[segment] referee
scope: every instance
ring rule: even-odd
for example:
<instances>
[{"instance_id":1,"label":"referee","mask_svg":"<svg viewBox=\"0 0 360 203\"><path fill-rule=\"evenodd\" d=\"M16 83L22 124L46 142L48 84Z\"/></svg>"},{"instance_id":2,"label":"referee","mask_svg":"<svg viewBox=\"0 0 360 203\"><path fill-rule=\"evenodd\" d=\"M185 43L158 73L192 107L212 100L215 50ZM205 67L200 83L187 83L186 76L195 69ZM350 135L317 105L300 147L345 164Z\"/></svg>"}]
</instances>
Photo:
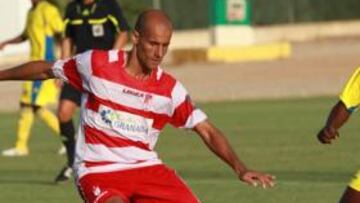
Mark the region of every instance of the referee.
<instances>
[{"instance_id":1,"label":"referee","mask_svg":"<svg viewBox=\"0 0 360 203\"><path fill-rule=\"evenodd\" d=\"M62 47L62 57L67 58L73 55L92 49L110 50L111 49L120 49L124 47L128 40L128 33L129 27L127 22L123 15L120 5L114 0L74 0L67 5L64 22L65 23L64 36ZM77 106L80 106L81 98L81 94L76 89L65 83L60 94L60 99L58 111L58 116L60 124L60 132L63 137L63 142L66 148L67 156L67 164L54 179L56 183L67 181L72 175L72 166L74 161L75 139L75 130L72 118Z\"/></svg>"}]
</instances>

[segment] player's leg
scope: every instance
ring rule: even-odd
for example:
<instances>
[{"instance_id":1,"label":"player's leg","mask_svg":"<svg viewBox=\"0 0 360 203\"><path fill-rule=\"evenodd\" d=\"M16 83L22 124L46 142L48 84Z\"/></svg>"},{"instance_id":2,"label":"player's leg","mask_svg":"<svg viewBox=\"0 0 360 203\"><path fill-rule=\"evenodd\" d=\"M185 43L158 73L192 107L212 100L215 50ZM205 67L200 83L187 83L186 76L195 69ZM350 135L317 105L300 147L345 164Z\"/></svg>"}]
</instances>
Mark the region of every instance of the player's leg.
<instances>
[{"instance_id":1,"label":"player's leg","mask_svg":"<svg viewBox=\"0 0 360 203\"><path fill-rule=\"evenodd\" d=\"M54 135L60 135L59 121L57 116L51 111L45 107L39 107L35 112L38 117L56 134ZM64 145L62 145L58 153L61 155L66 153L66 149Z\"/></svg>"},{"instance_id":2,"label":"player's leg","mask_svg":"<svg viewBox=\"0 0 360 203\"><path fill-rule=\"evenodd\" d=\"M78 91L67 84L65 84L61 92L59 105L58 110L58 116L60 124L60 132L64 146L66 147L67 164L60 172L55 178L55 182L59 182L66 181L71 177L72 173L72 166L74 162L75 142L75 129L72 118L75 112L77 107L80 105L81 95Z\"/></svg>"},{"instance_id":3,"label":"player's leg","mask_svg":"<svg viewBox=\"0 0 360 203\"><path fill-rule=\"evenodd\" d=\"M39 94L33 90L41 86L41 82L26 81L22 85L22 91L20 97L20 109L18 121L17 126L17 137L16 141L15 148L8 149L3 151L1 155L8 156L22 156L28 154L28 141L30 133L34 118L34 113L32 107L32 105L36 99Z\"/></svg>"},{"instance_id":4,"label":"player's leg","mask_svg":"<svg viewBox=\"0 0 360 203\"><path fill-rule=\"evenodd\" d=\"M74 162L75 142L75 128L72 120L72 116L74 113L76 109L77 105L73 102L69 100L60 100L59 107L59 111L58 115L60 123L60 128L61 138L64 145L66 149L67 164L66 165L55 178L55 182L60 182L68 180L72 175L72 166Z\"/></svg>"},{"instance_id":5,"label":"player's leg","mask_svg":"<svg viewBox=\"0 0 360 203\"><path fill-rule=\"evenodd\" d=\"M79 180L78 185L78 190L81 196L85 202L110 203L130 203L130 197L132 193L132 181L128 181L132 179L132 178L128 176L129 173L122 174L122 172L111 172L107 173L98 173L94 174L86 175Z\"/></svg>"},{"instance_id":6,"label":"player's leg","mask_svg":"<svg viewBox=\"0 0 360 203\"><path fill-rule=\"evenodd\" d=\"M53 112L48 109L44 107L40 107L36 109L36 115L52 130L58 135L60 134L59 126L59 122L57 117Z\"/></svg>"},{"instance_id":7,"label":"player's leg","mask_svg":"<svg viewBox=\"0 0 360 203\"><path fill-rule=\"evenodd\" d=\"M16 141L15 148L12 148L2 151L2 155L5 156L23 156L28 155L28 142L32 125L34 120L34 114L32 106L23 104L21 104L20 111L20 113L17 126L17 137Z\"/></svg>"},{"instance_id":8,"label":"player's leg","mask_svg":"<svg viewBox=\"0 0 360 203\"><path fill-rule=\"evenodd\" d=\"M360 202L360 169L355 176L351 181L345 191L340 201L340 203L356 203Z\"/></svg>"}]
</instances>

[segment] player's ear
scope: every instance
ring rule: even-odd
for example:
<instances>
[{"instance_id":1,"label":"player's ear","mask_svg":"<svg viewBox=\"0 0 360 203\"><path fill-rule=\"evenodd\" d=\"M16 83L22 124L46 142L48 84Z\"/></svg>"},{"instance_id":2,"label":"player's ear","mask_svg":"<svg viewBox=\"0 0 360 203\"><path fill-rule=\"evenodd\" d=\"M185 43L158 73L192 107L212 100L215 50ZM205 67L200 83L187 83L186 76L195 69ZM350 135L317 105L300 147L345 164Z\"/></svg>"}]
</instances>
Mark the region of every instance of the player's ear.
<instances>
[{"instance_id":1,"label":"player's ear","mask_svg":"<svg viewBox=\"0 0 360 203\"><path fill-rule=\"evenodd\" d=\"M132 33L131 38L133 44L138 44L140 36L140 33L136 30L135 29Z\"/></svg>"}]
</instances>

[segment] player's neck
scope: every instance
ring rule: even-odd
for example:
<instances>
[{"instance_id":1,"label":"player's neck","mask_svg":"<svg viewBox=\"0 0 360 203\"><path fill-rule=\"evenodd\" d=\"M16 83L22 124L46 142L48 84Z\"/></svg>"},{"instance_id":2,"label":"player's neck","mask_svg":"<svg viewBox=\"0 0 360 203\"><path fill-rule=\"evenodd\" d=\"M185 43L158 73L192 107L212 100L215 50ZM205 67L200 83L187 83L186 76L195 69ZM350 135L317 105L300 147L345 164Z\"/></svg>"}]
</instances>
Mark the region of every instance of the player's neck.
<instances>
[{"instance_id":1,"label":"player's neck","mask_svg":"<svg viewBox=\"0 0 360 203\"><path fill-rule=\"evenodd\" d=\"M125 70L128 74L135 78L139 80L145 80L149 78L151 74L152 70L146 67L140 63L136 56L136 52L135 54L134 51L131 51L127 53L128 55L126 63Z\"/></svg>"}]
</instances>

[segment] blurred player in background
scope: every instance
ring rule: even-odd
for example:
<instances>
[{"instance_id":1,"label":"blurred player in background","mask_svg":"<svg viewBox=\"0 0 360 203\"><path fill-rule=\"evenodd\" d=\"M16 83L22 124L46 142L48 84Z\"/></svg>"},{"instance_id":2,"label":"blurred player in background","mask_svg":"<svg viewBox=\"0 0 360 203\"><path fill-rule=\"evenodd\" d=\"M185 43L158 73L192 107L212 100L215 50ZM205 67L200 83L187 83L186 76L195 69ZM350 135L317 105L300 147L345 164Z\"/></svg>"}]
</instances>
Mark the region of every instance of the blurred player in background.
<instances>
[{"instance_id":1,"label":"blurred player in background","mask_svg":"<svg viewBox=\"0 0 360 203\"><path fill-rule=\"evenodd\" d=\"M352 113L359 107L360 103L360 68L358 68L353 74L345 86L344 90L341 94L338 102L332 109L326 123L325 127L319 132L317 136L320 142L324 144L331 144L335 139L339 137L339 133L338 131L347 121ZM339 203L360 203L360 169L353 179L352 179L344 193Z\"/></svg>"},{"instance_id":2,"label":"blurred player in background","mask_svg":"<svg viewBox=\"0 0 360 203\"><path fill-rule=\"evenodd\" d=\"M123 16L122 11L116 0L77 0L68 4L66 9L63 48L63 57L67 58L71 56L75 53L81 53L88 50L93 49L107 50L112 49L121 49L126 45L128 38L128 33L129 28L126 20ZM56 182L66 181L71 177L72 171L72 167L74 160L74 149L75 130L72 118L76 109L76 107L80 105L81 93L70 85L68 84L64 84L60 97L58 116L60 123L60 134L64 137L63 142L66 148L68 163L60 172L55 179Z\"/></svg>"},{"instance_id":3,"label":"blurred player in background","mask_svg":"<svg viewBox=\"0 0 360 203\"><path fill-rule=\"evenodd\" d=\"M115 50L107 51L91 50L66 60L60 60L55 63L37 62L32 62L10 69L0 71L0 80L44 79L58 77L72 86L82 92L81 115L80 125L77 142L75 168L79 190L86 202L116 203L141 202L161 202L198 203L199 201L189 188L174 171L162 163L154 149L158 136L167 123L179 128L194 130L201 138L207 147L232 168L239 179L250 185L266 187L272 187L274 181L272 176L248 169L238 157L221 131L216 128L202 111L195 107L183 85L160 68L160 64L167 52L172 34L172 23L166 14L157 10L150 10L142 13L139 17L131 37L133 44L132 51ZM42 66L41 70L34 70L33 66Z\"/></svg>"},{"instance_id":4,"label":"blurred player in background","mask_svg":"<svg viewBox=\"0 0 360 203\"><path fill-rule=\"evenodd\" d=\"M36 81L28 81L24 82L20 99L20 114L17 128L17 140L14 148L9 149L2 151L2 156L24 156L29 154L28 141L32 125L33 125L34 115L38 116L43 121L57 134L59 134L59 125L57 117L45 106L49 104L54 104L57 102L58 90L54 80L48 80L44 81L38 80ZM0 51L7 45L20 43L29 40L31 48L30 59L33 60L45 60L50 62L55 60L54 49L55 44L54 37L55 33L61 33L63 29L63 24L61 16L55 6L44 0L31 0L32 6L27 15L26 27L23 33L12 39L0 43Z\"/></svg>"}]
</instances>

